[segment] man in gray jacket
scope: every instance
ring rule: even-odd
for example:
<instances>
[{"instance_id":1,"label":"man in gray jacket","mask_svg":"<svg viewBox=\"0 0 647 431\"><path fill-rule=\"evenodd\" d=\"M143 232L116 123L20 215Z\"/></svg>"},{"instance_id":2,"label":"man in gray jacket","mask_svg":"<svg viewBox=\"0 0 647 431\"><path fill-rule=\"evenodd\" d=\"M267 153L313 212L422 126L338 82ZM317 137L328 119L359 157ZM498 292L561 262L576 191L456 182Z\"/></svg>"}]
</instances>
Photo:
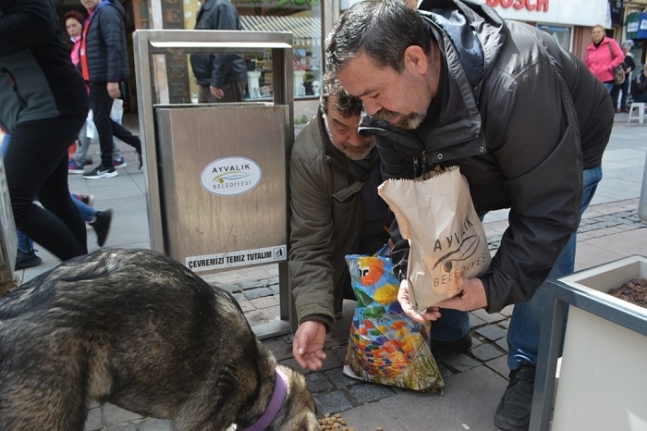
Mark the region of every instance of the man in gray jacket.
<instances>
[{"instance_id":1,"label":"man in gray jacket","mask_svg":"<svg viewBox=\"0 0 647 431\"><path fill-rule=\"evenodd\" d=\"M199 87L198 103L226 103L242 101L246 80L246 66L242 54L192 54L190 58L192 69ZM195 30L242 30L237 10L230 0L199 0L202 5L196 19Z\"/></svg>"},{"instance_id":2,"label":"man in gray jacket","mask_svg":"<svg viewBox=\"0 0 647 431\"><path fill-rule=\"evenodd\" d=\"M468 181L475 208L482 215L491 210L510 208L509 225L489 269L475 278L462 280L462 294L436 305L464 311L482 308L493 314L509 304L515 304L508 335L510 382L495 415L495 424L505 430L526 430L529 423L541 318L542 282L548 277L558 277L574 270L575 235L582 212L586 209L601 178L601 160L611 132L614 114L607 91L578 58L562 49L547 33L522 23L503 21L490 7L473 0L425 0L416 12L397 0L355 3L336 23L326 43L327 70L336 73L348 93L361 98L369 117L359 131L374 134L386 177L414 178L437 166L457 165ZM400 299L403 307L413 319L436 320L442 312L433 306L420 316L409 305L407 273L408 243L394 234L393 268L401 277Z\"/></svg>"},{"instance_id":3,"label":"man in gray jacket","mask_svg":"<svg viewBox=\"0 0 647 431\"><path fill-rule=\"evenodd\" d=\"M345 259L346 254L373 254L389 241L388 227L393 217L386 204L377 194L377 188L382 182L379 157L372 138L360 136L357 131L362 107L361 100L346 95L338 80L327 74L324 78L319 113L299 134L292 150L290 162L291 222L289 264L299 326L294 338L293 349L294 357L301 366L314 370L320 368L325 357L323 346L326 333L330 330L336 315L341 312L343 298L355 300ZM431 334L433 354L468 349L471 344L468 321L464 313L448 310L440 321L435 323Z\"/></svg>"}]
</instances>

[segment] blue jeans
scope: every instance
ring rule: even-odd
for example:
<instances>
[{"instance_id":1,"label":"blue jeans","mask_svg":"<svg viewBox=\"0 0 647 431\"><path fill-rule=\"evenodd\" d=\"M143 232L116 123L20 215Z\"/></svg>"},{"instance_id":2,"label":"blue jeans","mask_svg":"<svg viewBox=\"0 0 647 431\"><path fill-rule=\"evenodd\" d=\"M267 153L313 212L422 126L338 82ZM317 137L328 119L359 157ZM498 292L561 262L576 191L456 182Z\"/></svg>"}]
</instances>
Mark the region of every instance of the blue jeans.
<instances>
[{"instance_id":1,"label":"blue jeans","mask_svg":"<svg viewBox=\"0 0 647 431\"><path fill-rule=\"evenodd\" d=\"M80 200L73 194L71 194L72 199L74 203L79 210L83 219L86 223L90 223L96 220L96 216L97 212L93 207L87 205Z\"/></svg>"},{"instance_id":2,"label":"blue jeans","mask_svg":"<svg viewBox=\"0 0 647 431\"><path fill-rule=\"evenodd\" d=\"M508 365L511 370L515 370L519 368L522 360L536 365L542 314L546 287L544 282L537 290L530 301L515 304L507 335L508 349ZM572 273L574 269L576 246L576 233L573 233L549 274L548 279L556 279ZM602 178L602 168L599 166L594 168L583 171L583 189L581 215L585 211L592 199L598 184Z\"/></svg>"},{"instance_id":3,"label":"blue jeans","mask_svg":"<svg viewBox=\"0 0 647 431\"><path fill-rule=\"evenodd\" d=\"M603 83L604 86L609 93L611 93L612 90L614 85L613 83ZM614 106L615 108L615 104L614 102Z\"/></svg>"},{"instance_id":4,"label":"blue jeans","mask_svg":"<svg viewBox=\"0 0 647 431\"><path fill-rule=\"evenodd\" d=\"M441 317L436 321L431 322L431 327L430 336L431 340L445 342L457 340L468 334L470 330L469 313L451 309L446 309L440 308Z\"/></svg>"}]
</instances>

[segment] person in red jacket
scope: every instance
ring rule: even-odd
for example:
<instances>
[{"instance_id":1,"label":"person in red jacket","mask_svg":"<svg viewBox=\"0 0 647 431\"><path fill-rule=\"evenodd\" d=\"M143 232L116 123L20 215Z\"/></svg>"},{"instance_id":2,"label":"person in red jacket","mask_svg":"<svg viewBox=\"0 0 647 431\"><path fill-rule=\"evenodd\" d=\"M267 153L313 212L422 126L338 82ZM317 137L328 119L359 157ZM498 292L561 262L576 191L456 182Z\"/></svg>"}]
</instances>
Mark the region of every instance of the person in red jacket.
<instances>
[{"instance_id":1,"label":"person in red jacket","mask_svg":"<svg viewBox=\"0 0 647 431\"><path fill-rule=\"evenodd\" d=\"M613 89L615 69L623 63L625 55L623 51L615 40L605 35L605 30L603 26L598 24L592 28L592 40L587 49L585 63L593 75L597 77L604 85L609 92Z\"/></svg>"}]
</instances>

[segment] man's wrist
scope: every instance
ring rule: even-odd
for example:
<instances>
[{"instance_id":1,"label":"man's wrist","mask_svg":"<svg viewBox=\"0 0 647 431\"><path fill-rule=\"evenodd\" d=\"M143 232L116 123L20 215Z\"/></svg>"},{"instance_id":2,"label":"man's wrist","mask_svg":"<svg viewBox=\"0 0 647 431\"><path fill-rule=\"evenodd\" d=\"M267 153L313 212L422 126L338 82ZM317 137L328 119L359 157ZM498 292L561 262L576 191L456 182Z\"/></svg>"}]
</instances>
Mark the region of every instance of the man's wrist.
<instances>
[{"instance_id":1,"label":"man's wrist","mask_svg":"<svg viewBox=\"0 0 647 431\"><path fill-rule=\"evenodd\" d=\"M327 315L319 314L313 314L305 316L298 321L300 325L307 321L311 321L316 322L323 324L326 328L326 333L330 332L333 322L333 318Z\"/></svg>"}]
</instances>

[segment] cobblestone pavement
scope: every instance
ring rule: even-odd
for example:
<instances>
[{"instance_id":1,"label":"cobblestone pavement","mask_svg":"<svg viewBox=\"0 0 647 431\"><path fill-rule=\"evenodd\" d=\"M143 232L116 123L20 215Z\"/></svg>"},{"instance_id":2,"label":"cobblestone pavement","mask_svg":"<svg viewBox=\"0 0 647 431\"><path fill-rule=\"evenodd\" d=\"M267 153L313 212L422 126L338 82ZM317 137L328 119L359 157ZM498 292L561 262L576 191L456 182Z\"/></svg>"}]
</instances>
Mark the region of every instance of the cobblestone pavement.
<instances>
[{"instance_id":1,"label":"cobblestone pavement","mask_svg":"<svg viewBox=\"0 0 647 431\"><path fill-rule=\"evenodd\" d=\"M348 333L355 303L345 300L343 317L336 322L325 344L326 359L323 368L316 372L305 372L307 381L318 409L318 414L342 412L389 398L404 391L397 388L367 383L348 377L342 373L342 363L346 354ZM506 379L508 374L506 360L507 348L506 337L512 306L508 306L500 313L488 314L482 309L470 313L473 344L469 352L441 359L438 364L444 379L483 366ZM212 283L233 293L252 326L269 322L279 315L278 277L270 277L258 280L224 284ZM608 205L600 205L585 213L578 232L578 238L596 238L620 231L629 231L647 228L646 224L640 222L636 214L637 198ZM141 431L170 430L169 422L156 419L144 418L111 405L92 408L86 426L86 430ZM274 353L280 363L300 369L291 352L291 335L264 340L264 344ZM484 223L490 249L494 253L498 249L506 222ZM496 393L497 401L501 394Z\"/></svg>"}]
</instances>

